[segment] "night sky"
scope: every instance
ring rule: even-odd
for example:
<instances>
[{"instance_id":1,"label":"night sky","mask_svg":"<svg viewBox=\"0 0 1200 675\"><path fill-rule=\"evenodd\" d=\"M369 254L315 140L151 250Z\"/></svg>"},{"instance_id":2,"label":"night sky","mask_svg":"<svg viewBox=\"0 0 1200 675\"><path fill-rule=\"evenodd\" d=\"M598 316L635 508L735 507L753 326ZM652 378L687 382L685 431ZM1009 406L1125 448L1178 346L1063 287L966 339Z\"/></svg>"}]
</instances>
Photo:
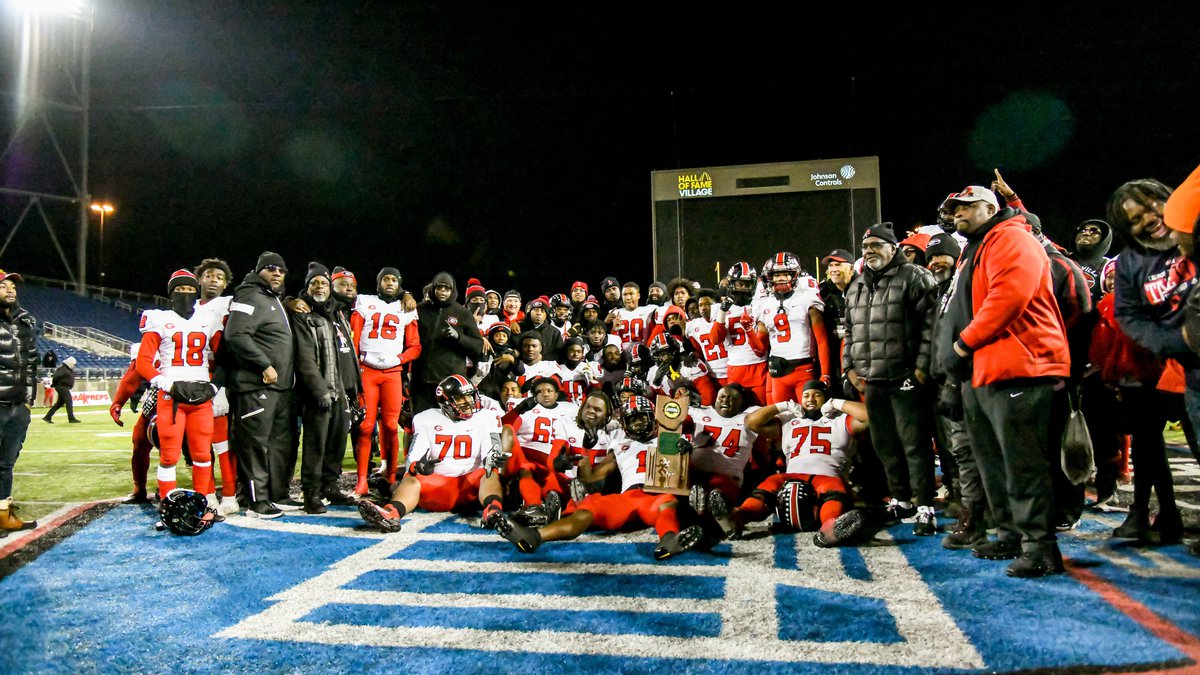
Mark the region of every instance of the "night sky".
<instances>
[{"instance_id":1,"label":"night sky","mask_svg":"<svg viewBox=\"0 0 1200 675\"><path fill-rule=\"evenodd\" d=\"M651 274L651 170L874 155L881 157L883 217L903 227L930 220L943 196L970 183L987 185L997 165L1054 237L1065 241L1079 220L1101 216L1110 191L1126 179L1151 176L1175 185L1200 161L1200 136L1196 129L1200 69L1190 12L1159 4L1152 15L1132 14L1134 5L1066 3L1045 11L1005 5L959 6L958 19L907 7L890 17L867 12L763 7L754 12L700 3L574 5L564 14L514 3L191 2L98 0L93 36L91 192L119 209L105 227L108 285L162 294L169 271L213 255L226 258L240 279L264 248L282 253L293 271L291 291L309 259L351 267L370 291L378 267L395 264L415 291L441 268L500 290L563 292L579 277L595 287L605 274L647 283ZM24 225L0 263L6 269L65 278L42 225ZM54 189L31 147L12 153L3 166L5 186ZM10 46L0 79L6 93L14 90L14 46ZM60 220L59 236L74 260L75 222ZM0 211L7 233L22 203L9 199ZM7 17L5 37L15 46L16 21ZM88 282L97 280L93 255Z\"/></svg>"}]
</instances>

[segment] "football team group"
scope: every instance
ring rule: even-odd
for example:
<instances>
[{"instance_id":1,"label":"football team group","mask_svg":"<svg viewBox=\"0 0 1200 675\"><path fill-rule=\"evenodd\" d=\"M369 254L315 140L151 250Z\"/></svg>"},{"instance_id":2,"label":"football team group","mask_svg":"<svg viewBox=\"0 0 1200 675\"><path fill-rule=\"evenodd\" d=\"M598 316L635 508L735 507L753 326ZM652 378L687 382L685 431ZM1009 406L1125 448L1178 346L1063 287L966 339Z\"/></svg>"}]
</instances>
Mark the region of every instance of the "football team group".
<instances>
[{"instance_id":1,"label":"football team group","mask_svg":"<svg viewBox=\"0 0 1200 675\"><path fill-rule=\"evenodd\" d=\"M368 524L395 533L411 511L482 512L479 522L524 552L595 529L655 528L658 560L746 535L752 525L776 516L775 530L812 531L814 545L825 547L865 542L875 529L906 520L920 537L939 534L938 510L953 521L942 544L990 560L1009 560L1008 575L1031 578L1063 571L1055 533L1074 527L1088 505L1109 503L1133 463L1134 498L1126 521L1112 533L1151 545L1178 543L1184 533L1162 436L1167 419L1180 420L1195 453L1193 427L1200 418L1200 296L1196 296L1192 233L1200 208L1200 168L1176 190L1150 178L1126 183L1112 193L1105 218L1082 221L1067 248L1057 245L1003 177L950 194L939 206L939 224L899 235L888 222L864 231L859 256L836 249L823 258L824 280L806 274L795 255L779 251L760 268L739 261L713 290L683 278L647 286L605 278L596 296L579 280L566 293L525 299L514 289L502 294L471 278L461 298L454 276L440 272L418 294L404 291L399 269L385 266L374 278L374 294L358 293L358 278L346 268L309 263L295 297L285 296L286 262L267 251L229 296L232 270L215 257L174 273L167 282L169 308L144 311L142 339L109 411L119 426L125 404L142 402L132 429L134 491L127 502L158 502L161 525L179 534L199 534L231 513L266 519L354 503ZM0 275L0 532L35 527L12 513L12 472L27 428L37 360L32 319L17 301L17 274ZM660 450L655 404L667 400L687 414L679 438L670 435L670 451L686 456L688 484L673 492L656 490L669 473ZM352 495L339 486L347 444L358 465ZM193 490L175 488L179 461L191 464ZM157 448L157 496L147 493L147 475ZM1124 246L1118 257L1106 257L1116 232ZM1073 424L1081 410L1090 427L1082 436ZM300 494L292 495L292 478L300 461Z\"/></svg>"}]
</instances>

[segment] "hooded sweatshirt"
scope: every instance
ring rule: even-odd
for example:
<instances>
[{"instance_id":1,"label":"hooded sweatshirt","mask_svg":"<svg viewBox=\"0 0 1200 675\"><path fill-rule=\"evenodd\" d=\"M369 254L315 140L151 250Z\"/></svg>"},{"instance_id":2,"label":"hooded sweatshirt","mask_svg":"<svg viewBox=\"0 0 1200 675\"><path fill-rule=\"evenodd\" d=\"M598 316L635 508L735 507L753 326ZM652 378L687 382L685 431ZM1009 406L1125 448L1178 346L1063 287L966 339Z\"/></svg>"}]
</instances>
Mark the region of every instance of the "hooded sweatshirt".
<instances>
[{"instance_id":1,"label":"hooded sweatshirt","mask_svg":"<svg viewBox=\"0 0 1200 675\"><path fill-rule=\"evenodd\" d=\"M1101 229L1101 238L1098 244L1091 246L1083 246L1076 244L1071 257L1083 271L1091 296L1093 306L1097 305L1103 294L1101 287L1101 280L1103 268L1109 260L1106 256L1111 246L1113 235L1111 227L1104 220L1093 219L1082 222L1076 229L1075 233L1076 239L1080 230L1086 226L1093 225Z\"/></svg>"},{"instance_id":2,"label":"hooded sweatshirt","mask_svg":"<svg viewBox=\"0 0 1200 675\"><path fill-rule=\"evenodd\" d=\"M468 361L477 362L483 354L483 340L473 315L468 309L456 301L457 289L454 278L448 272L439 272L431 282L431 286L445 284L451 286L452 292L446 301L440 303L431 287L428 298L418 305L418 330L422 350L421 355L414 363L413 376L416 381L435 384L452 374L467 376ZM449 337L445 335L447 327L453 328L457 336Z\"/></svg>"}]
</instances>

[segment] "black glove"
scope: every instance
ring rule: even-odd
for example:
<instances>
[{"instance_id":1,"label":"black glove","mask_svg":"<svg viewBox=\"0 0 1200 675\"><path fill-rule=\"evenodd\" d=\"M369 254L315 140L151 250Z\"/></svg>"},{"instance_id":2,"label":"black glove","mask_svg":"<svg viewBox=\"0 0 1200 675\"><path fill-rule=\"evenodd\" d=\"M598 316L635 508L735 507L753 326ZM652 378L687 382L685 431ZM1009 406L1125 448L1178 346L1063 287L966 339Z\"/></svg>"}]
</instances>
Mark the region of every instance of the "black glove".
<instances>
[{"instance_id":1,"label":"black glove","mask_svg":"<svg viewBox=\"0 0 1200 675\"><path fill-rule=\"evenodd\" d=\"M534 396L530 396L519 403L514 409L518 414L523 414L531 410L539 404Z\"/></svg>"},{"instance_id":2,"label":"black glove","mask_svg":"<svg viewBox=\"0 0 1200 675\"><path fill-rule=\"evenodd\" d=\"M688 455L692 454L694 447L692 440L686 437L681 436L678 441L677 447L680 455Z\"/></svg>"},{"instance_id":3,"label":"black glove","mask_svg":"<svg viewBox=\"0 0 1200 675\"><path fill-rule=\"evenodd\" d=\"M660 364L657 368L651 384L657 387L661 386L669 368L669 367Z\"/></svg>"},{"instance_id":4,"label":"black glove","mask_svg":"<svg viewBox=\"0 0 1200 675\"><path fill-rule=\"evenodd\" d=\"M937 401L935 405L935 410L938 414L957 422L963 420L964 416L961 392L959 386L948 382L941 385L939 389Z\"/></svg>"},{"instance_id":5,"label":"black glove","mask_svg":"<svg viewBox=\"0 0 1200 675\"><path fill-rule=\"evenodd\" d=\"M413 463L410 468L410 473L427 476L432 474L437 461L432 457L428 456L418 461Z\"/></svg>"},{"instance_id":6,"label":"black glove","mask_svg":"<svg viewBox=\"0 0 1200 675\"><path fill-rule=\"evenodd\" d=\"M572 453L567 449L555 456L553 462L553 466L556 472L564 472L577 465L584 456Z\"/></svg>"},{"instance_id":7,"label":"black glove","mask_svg":"<svg viewBox=\"0 0 1200 675\"><path fill-rule=\"evenodd\" d=\"M723 312L728 312L734 303L732 297L727 295L721 300L720 307Z\"/></svg>"},{"instance_id":8,"label":"black glove","mask_svg":"<svg viewBox=\"0 0 1200 675\"><path fill-rule=\"evenodd\" d=\"M320 409L324 411L330 410L332 407L334 399L332 394L327 392L317 399L317 404Z\"/></svg>"},{"instance_id":9,"label":"black glove","mask_svg":"<svg viewBox=\"0 0 1200 675\"><path fill-rule=\"evenodd\" d=\"M351 422L352 426L359 426L365 418L366 414L365 408L360 405L356 401L351 405L350 414Z\"/></svg>"},{"instance_id":10,"label":"black glove","mask_svg":"<svg viewBox=\"0 0 1200 675\"><path fill-rule=\"evenodd\" d=\"M441 337L449 341L457 341L459 337L459 333L452 325L447 325L442 329Z\"/></svg>"},{"instance_id":11,"label":"black glove","mask_svg":"<svg viewBox=\"0 0 1200 675\"><path fill-rule=\"evenodd\" d=\"M593 429L584 429L583 447L587 449L593 449L598 441L598 434Z\"/></svg>"}]
</instances>

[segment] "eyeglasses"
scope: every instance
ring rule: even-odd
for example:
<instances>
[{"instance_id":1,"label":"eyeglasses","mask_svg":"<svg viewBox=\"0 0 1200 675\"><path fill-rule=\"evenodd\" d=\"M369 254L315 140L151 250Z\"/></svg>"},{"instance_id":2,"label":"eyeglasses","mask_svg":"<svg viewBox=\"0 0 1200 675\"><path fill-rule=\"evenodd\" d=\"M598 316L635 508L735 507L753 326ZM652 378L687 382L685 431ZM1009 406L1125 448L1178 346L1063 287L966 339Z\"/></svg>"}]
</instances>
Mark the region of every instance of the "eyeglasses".
<instances>
[{"instance_id":1,"label":"eyeglasses","mask_svg":"<svg viewBox=\"0 0 1200 675\"><path fill-rule=\"evenodd\" d=\"M271 273L287 273L287 268L280 266L271 264L263 267L263 270L267 271Z\"/></svg>"},{"instance_id":2,"label":"eyeglasses","mask_svg":"<svg viewBox=\"0 0 1200 675\"><path fill-rule=\"evenodd\" d=\"M1095 234L1097 235L1102 234L1100 228L1093 226L1086 226L1079 231L1079 234Z\"/></svg>"},{"instance_id":3,"label":"eyeglasses","mask_svg":"<svg viewBox=\"0 0 1200 675\"><path fill-rule=\"evenodd\" d=\"M872 242L868 243L864 242L862 245L862 249L865 251L875 251L882 250L884 247L890 245L886 242L879 241L881 242Z\"/></svg>"}]
</instances>

